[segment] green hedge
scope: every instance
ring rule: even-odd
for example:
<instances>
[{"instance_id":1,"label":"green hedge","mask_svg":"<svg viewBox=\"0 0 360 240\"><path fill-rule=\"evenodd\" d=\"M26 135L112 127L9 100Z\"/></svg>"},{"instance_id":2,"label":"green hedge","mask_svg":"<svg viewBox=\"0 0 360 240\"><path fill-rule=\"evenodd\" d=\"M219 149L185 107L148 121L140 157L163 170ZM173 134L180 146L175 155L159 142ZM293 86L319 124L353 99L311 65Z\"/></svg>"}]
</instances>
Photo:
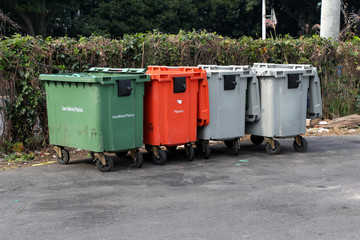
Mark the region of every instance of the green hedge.
<instances>
[{"instance_id":1,"label":"green hedge","mask_svg":"<svg viewBox=\"0 0 360 240\"><path fill-rule=\"evenodd\" d=\"M245 37L234 39L223 37L215 33L199 32L180 32L176 35L162 34L156 31L148 34L125 35L122 39L110 39L99 36L75 39L65 37L54 39L50 37L45 40L17 35L0 40L0 96L6 96L0 99L6 105L0 109L6 120L2 143L19 141L24 142L27 148L34 148L47 141L47 121L44 90L37 76L42 73L55 73L63 71L74 72L81 72L93 66L112 67L145 67L149 65L183 65L214 64L223 65L236 64L240 65L251 64L255 62L312 64L317 67L321 78L324 116L328 118L337 117L359 112L360 43L360 38L356 37L350 41L344 42L332 42L316 36L296 39L286 36L275 39L262 40Z\"/></svg>"}]
</instances>

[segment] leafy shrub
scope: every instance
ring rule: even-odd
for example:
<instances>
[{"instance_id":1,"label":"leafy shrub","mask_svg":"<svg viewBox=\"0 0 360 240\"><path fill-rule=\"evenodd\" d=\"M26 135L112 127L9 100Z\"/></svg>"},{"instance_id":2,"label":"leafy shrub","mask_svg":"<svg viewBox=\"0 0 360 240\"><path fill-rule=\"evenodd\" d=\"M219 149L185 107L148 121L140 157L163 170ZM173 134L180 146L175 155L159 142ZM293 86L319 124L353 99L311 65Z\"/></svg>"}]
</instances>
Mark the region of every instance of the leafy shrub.
<instances>
[{"instance_id":1,"label":"leafy shrub","mask_svg":"<svg viewBox=\"0 0 360 240\"><path fill-rule=\"evenodd\" d=\"M199 32L188 32L180 31L177 35L155 32L126 35L120 39L111 39L99 36L75 39L66 37L53 39L49 36L45 41L38 38L17 35L0 39L0 94L2 103L0 109L6 120L1 143L16 142L24 142L26 148L35 148L45 145L48 133L44 87L37 79L40 73L81 72L93 66L110 67L144 67L151 65L185 66L203 64L210 64L227 65L231 64L244 65L256 62L266 62L290 64L294 63L311 64L317 67L322 82L323 112L325 117L336 117L358 112L360 103L359 83L360 71L360 38L356 37L346 42L332 42L316 36L296 39L288 36L282 36L275 39L262 40L245 37L234 39L223 37L215 33Z\"/></svg>"}]
</instances>

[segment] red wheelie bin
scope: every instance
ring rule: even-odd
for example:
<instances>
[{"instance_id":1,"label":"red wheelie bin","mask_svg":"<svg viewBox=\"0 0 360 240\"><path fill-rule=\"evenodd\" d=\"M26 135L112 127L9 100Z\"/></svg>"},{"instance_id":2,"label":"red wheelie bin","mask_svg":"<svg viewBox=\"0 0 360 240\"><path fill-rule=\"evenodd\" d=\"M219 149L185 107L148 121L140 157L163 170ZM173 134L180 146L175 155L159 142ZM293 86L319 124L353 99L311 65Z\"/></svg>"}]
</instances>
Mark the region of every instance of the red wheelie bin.
<instances>
[{"instance_id":1,"label":"red wheelie bin","mask_svg":"<svg viewBox=\"0 0 360 240\"><path fill-rule=\"evenodd\" d=\"M151 82L145 83L144 107L144 141L147 151L151 153L153 161L158 164L165 164L167 159L167 154L163 149L164 145L168 150L174 150L180 145L184 145L188 161L194 160L194 149L192 144L197 140L197 127L209 124L209 106L208 85L206 71L198 67L178 67L156 66L149 66L146 74L150 75Z\"/></svg>"}]
</instances>

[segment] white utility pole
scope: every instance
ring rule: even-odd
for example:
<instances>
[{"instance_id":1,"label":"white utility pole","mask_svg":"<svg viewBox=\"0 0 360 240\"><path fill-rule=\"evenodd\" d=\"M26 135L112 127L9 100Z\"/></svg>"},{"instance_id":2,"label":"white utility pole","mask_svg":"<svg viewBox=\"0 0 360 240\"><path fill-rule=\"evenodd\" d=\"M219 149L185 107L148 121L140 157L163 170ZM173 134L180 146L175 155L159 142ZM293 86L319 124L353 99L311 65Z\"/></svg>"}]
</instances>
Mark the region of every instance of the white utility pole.
<instances>
[{"instance_id":1,"label":"white utility pole","mask_svg":"<svg viewBox=\"0 0 360 240\"><path fill-rule=\"evenodd\" d=\"M339 37L340 29L340 18L341 0L322 0L321 11L321 18L320 25L321 27L320 32L320 36L324 38L331 38L335 39Z\"/></svg>"},{"instance_id":2,"label":"white utility pole","mask_svg":"<svg viewBox=\"0 0 360 240\"><path fill-rule=\"evenodd\" d=\"M265 40L266 38L266 5L265 0L262 0L262 39Z\"/></svg>"}]
</instances>

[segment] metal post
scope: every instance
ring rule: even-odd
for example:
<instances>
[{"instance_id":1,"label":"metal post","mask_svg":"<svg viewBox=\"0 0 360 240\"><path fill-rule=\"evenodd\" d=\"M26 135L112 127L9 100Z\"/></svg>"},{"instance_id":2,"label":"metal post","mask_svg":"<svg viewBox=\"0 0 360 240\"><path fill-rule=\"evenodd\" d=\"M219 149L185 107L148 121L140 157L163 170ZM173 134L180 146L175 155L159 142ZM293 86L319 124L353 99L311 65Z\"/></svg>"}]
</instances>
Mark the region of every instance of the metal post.
<instances>
[{"instance_id":1,"label":"metal post","mask_svg":"<svg viewBox=\"0 0 360 240\"><path fill-rule=\"evenodd\" d=\"M266 38L266 5L265 0L262 0L262 39L265 40Z\"/></svg>"},{"instance_id":2,"label":"metal post","mask_svg":"<svg viewBox=\"0 0 360 240\"><path fill-rule=\"evenodd\" d=\"M331 38L335 39L339 37L340 29L340 16L341 0L322 0L321 11L321 22L320 36L324 38Z\"/></svg>"}]
</instances>

